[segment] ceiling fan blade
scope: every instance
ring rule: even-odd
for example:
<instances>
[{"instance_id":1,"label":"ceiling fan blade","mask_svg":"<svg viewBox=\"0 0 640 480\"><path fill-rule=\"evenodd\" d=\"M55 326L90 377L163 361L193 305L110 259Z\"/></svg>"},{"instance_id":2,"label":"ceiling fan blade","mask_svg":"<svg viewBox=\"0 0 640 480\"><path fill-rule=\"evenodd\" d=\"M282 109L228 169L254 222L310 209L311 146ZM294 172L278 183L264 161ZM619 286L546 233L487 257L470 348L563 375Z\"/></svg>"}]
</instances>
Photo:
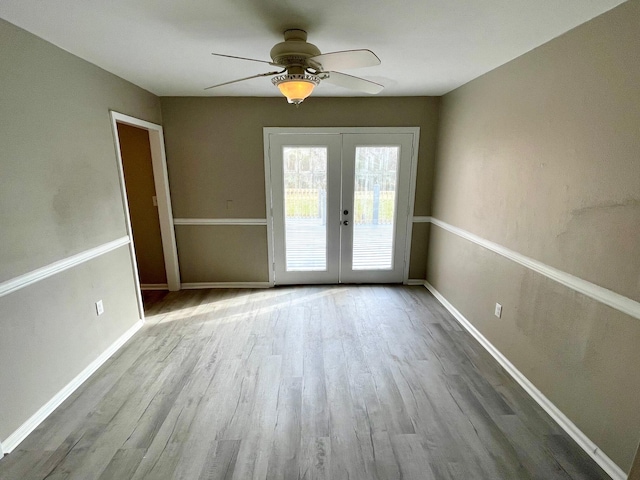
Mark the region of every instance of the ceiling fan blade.
<instances>
[{"instance_id":1,"label":"ceiling fan blade","mask_svg":"<svg viewBox=\"0 0 640 480\"><path fill-rule=\"evenodd\" d=\"M285 72L283 71L274 71L272 72L268 72L251 76L238 79L218 84L206 88L203 90L208 90L214 88L239 82L255 78L275 75Z\"/></svg>"},{"instance_id":2,"label":"ceiling fan blade","mask_svg":"<svg viewBox=\"0 0 640 480\"><path fill-rule=\"evenodd\" d=\"M384 86L380 84L358 77L353 76L338 72L330 71L332 72L323 72L321 75L322 80L342 87L371 94L377 94L383 90Z\"/></svg>"},{"instance_id":3,"label":"ceiling fan blade","mask_svg":"<svg viewBox=\"0 0 640 480\"><path fill-rule=\"evenodd\" d=\"M272 65L277 65L272 62L263 60L249 58L236 56L228 55L224 54L212 53L212 55L216 56L243 60L257 62L264 63Z\"/></svg>"},{"instance_id":4,"label":"ceiling fan blade","mask_svg":"<svg viewBox=\"0 0 640 480\"><path fill-rule=\"evenodd\" d=\"M381 61L372 51L365 49L353 50L334 52L318 55L310 58L309 60L320 65L322 71L329 71L347 69L359 68L379 65Z\"/></svg>"}]
</instances>

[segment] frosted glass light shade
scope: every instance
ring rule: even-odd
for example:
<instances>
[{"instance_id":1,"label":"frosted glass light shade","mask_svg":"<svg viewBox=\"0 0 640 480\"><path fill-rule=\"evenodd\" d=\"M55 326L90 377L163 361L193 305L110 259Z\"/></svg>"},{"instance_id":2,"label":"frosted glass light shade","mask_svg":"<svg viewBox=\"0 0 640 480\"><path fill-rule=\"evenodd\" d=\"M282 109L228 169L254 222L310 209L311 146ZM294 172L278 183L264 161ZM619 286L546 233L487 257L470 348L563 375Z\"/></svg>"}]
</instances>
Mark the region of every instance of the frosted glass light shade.
<instances>
[{"instance_id":1,"label":"frosted glass light shade","mask_svg":"<svg viewBox=\"0 0 640 480\"><path fill-rule=\"evenodd\" d=\"M320 80L316 75L299 74L289 75L281 75L272 79L272 83L277 86L281 93L287 98L288 102L298 105L312 93L316 85L318 85Z\"/></svg>"}]
</instances>

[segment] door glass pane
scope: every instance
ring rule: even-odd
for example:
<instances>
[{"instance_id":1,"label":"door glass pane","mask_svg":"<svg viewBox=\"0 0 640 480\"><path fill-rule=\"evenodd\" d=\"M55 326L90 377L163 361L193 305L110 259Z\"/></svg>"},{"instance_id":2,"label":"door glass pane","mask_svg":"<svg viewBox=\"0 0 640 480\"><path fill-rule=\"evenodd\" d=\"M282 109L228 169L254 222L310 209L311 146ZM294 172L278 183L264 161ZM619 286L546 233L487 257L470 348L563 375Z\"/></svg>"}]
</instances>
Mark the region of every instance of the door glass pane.
<instances>
[{"instance_id":1,"label":"door glass pane","mask_svg":"<svg viewBox=\"0 0 640 480\"><path fill-rule=\"evenodd\" d=\"M398 163L400 148L396 146L367 146L356 148L354 192L353 258L352 263L352 270L389 270L393 269L394 230L396 210Z\"/></svg>"},{"instance_id":2,"label":"door glass pane","mask_svg":"<svg viewBox=\"0 0 640 480\"><path fill-rule=\"evenodd\" d=\"M326 192L327 188L327 147L294 147L283 147L284 189L286 271L325 271L327 266Z\"/></svg>"}]
</instances>

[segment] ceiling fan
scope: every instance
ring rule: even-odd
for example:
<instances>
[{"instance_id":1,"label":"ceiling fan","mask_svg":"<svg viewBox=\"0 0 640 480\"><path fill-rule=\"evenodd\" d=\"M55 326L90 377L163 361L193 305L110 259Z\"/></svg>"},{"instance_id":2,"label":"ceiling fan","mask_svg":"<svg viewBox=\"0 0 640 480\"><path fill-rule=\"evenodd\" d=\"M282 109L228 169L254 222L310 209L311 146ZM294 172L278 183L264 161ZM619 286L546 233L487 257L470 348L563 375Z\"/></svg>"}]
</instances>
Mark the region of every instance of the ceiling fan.
<instances>
[{"instance_id":1,"label":"ceiling fan","mask_svg":"<svg viewBox=\"0 0 640 480\"><path fill-rule=\"evenodd\" d=\"M371 94L376 94L383 90L383 85L361 78L341 73L334 70L357 68L379 65L381 60L371 51L365 49L334 52L322 54L316 46L307 42L307 32L300 29L289 29L284 32L284 41L277 44L270 51L271 61L267 61L215 53L211 55L264 63L281 68L281 70L263 73L210 86L206 90L255 78L273 76L272 82L287 99L289 103L298 105L311 94L313 90L322 80L339 86Z\"/></svg>"}]
</instances>

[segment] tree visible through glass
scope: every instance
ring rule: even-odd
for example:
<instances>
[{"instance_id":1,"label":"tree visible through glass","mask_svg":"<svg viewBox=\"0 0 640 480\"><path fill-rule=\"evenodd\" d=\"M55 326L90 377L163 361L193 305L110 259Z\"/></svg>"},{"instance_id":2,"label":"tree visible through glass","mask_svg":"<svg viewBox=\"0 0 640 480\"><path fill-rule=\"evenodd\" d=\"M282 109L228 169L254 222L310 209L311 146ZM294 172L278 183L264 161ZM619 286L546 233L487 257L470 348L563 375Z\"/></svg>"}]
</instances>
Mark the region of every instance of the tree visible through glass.
<instances>
[{"instance_id":1,"label":"tree visible through glass","mask_svg":"<svg viewBox=\"0 0 640 480\"><path fill-rule=\"evenodd\" d=\"M284 203L285 213L285 250L287 271L327 271L327 147L300 147L288 146L283 148ZM353 224L353 270L393 270L394 233L399 159L400 150L399 146L368 146L356 148L354 187Z\"/></svg>"},{"instance_id":2,"label":"tree visible through glass","mask_svg":"<svg viewBox=\"0 0 640 480\"><path fill-rule=\"evenodd\" d=\"M327 147L283 147L284 206L285 210L285 251L287 271L326 271L327 263L326 198L327 186Z\"/></svg>"},{"instance_id":3,"label":"tree visible through glass","mask_svg":"<svg viewBox=\"0 0 640 480\"><path fill-rule=\"evenodd\" d=\"M354 190L354 214L353 251L352 270L389 270L393 268L394 229L395 222L398 170L398 163L400 151L399 146L369 146L356 148Z\"/></svg>"}]
</instances>

